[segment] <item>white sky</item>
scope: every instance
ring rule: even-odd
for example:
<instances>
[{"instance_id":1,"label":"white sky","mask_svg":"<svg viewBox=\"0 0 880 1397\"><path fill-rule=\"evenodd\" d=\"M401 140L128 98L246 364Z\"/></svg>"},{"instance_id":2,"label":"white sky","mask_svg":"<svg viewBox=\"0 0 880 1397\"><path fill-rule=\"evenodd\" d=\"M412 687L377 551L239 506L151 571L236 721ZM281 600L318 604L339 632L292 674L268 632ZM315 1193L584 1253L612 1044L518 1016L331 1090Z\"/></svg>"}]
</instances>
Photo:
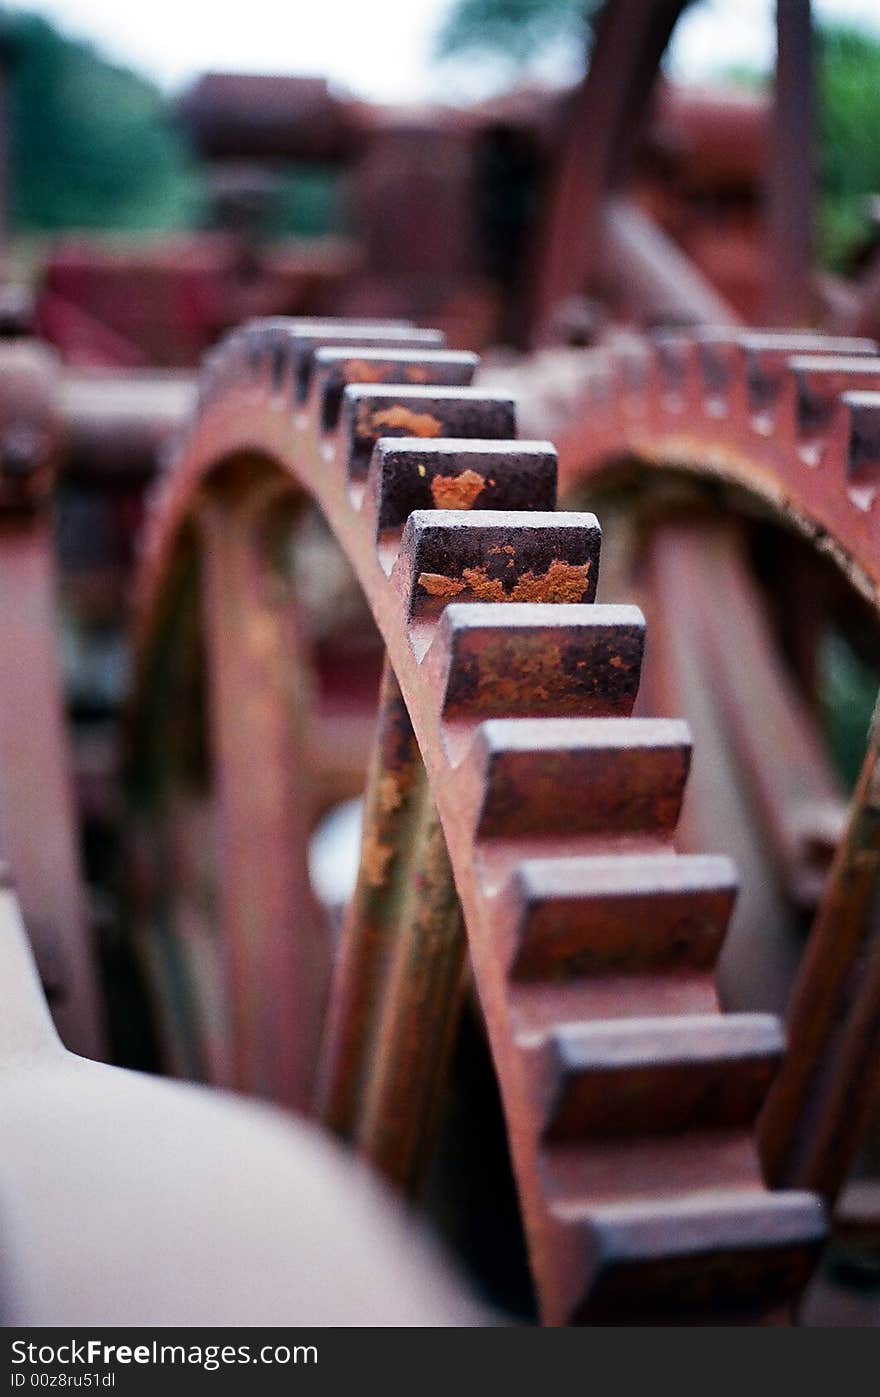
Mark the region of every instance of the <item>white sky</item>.
<instances>
[{"instance_id":1,"label":"white sky","mask_svg":"<svg viewBox=\"0 0 880 1397\"><path fill-rule=\"evenodd\" d=\"M262 0L79 0L33 0L15 7L45 14L71 35L93 41L110 58L139 69L168 87L175 89L206 68L233 70L321 74L374 100L401 101L474 95L498 83L498 73L488 75L484 66L459 76L454 87L450 72L439 72L431 60L431 43L452 0ZM707 0L679 23L671 56L672 70L683 79L699 80L732 65L768 66L773 52L771 0ZM880 33L880 0L814 0L814 12L821 17L853 20ZM567 77L560 66L554 73Z\"/></svg>"}]
</instances>

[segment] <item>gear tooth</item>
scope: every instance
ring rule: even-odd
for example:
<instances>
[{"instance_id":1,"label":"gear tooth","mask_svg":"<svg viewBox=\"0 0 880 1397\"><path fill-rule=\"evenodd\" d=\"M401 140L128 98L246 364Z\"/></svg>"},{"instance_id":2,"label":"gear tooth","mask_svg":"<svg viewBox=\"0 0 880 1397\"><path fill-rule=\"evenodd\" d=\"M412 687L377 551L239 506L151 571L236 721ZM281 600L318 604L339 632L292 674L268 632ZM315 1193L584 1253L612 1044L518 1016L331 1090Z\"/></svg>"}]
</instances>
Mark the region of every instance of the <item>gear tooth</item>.
<instances>
[{"instance_id":1,"label":"gear tooth","mask_svg":"<svg viewBox=\"0 0 880 1397\"><path fill-rule=\"evenodd\" d=\"M394 568L399 588L408 596L410 620L432 620L451 601L515 602L520 601L592 602L596 592L601 532L594 515L562 512L524 514L501 511L417 510L410 515L404 529L400 555Z\"/></svg>"},{"instance_id":2,"label":"gear tooth","mask_svg":"<svg viewBox=\"0 0 880 1397\"><path fill-rule=\"evenodd\" d=\"M704 331L696 336L695 345L700 400L702 408L712 417L726 415L738 398L745 398L745 361L743 353L731 332L721 331Z\"/></svg>"},{"instance_id":3,"label":"gear tooth","mask_svg":"<svg viewBox=\"0 0 880 1397\"><path fill-rule=\"evenodd\" d=\"M218 391L222 356L219 346L213 346L202 358L198 380L196 407L197 414L206 409L216 396Z\"/></svg>"},{"instance_id":4,"label":"gear tooth","mask_svg":"<svg viewBox=\"0 0 880 1397\"><path fill-rule=\"evenodd\" d=\"M649 344L641 338L625 339L615 345L612 352L613 375L615 387L624 402L637 405L643 401L649 386L652 358Z\"/></svg>"},{"instance_id":5,"label":"gear tooth","mask_svg":"<svg viewBox=\"0 0 880 1397\"><path fill-rule=\"evenodd\" d=\"M559 1322L598 1323L609 1319L621 1323L706 1316L758 1317L797 1298L809 1278L827 1231L822 1202L813 1194L791 1191L772 1193L732 1191L686 1197L633 1202L581 1210L576 1207L557 1207L554 1212L567 1262L567 1292Z\"/></svg>"},{"instance_id":6,"label":"gear tooth","mask_svg":"<svg viewBox=\"0 0 880 1397\"><path fill-rule=\"evenodd\" d=\"M374 445L382 437L411 437L432 440L444 437L506 439L516 436L515 406L512 397L505 393L492 393L477 389L367 386L349 387L345 389L341 416L343 439L346 444L349 475L354 480L365 479Z\"/></svg>"},{"instance_id":7,"label":"gear tooth","mask_svg":"<svg viewBox=\"0 0 880 1397\"><path fill-rule=\"evenodd\" d=\"M541 381L536 395L541 406L541 431L547 431L543 421L553 421L554 430L564 426L572 410L573 400L592 414L606 415L612 410L615 369L613 354L610 348L597 347L585 353L576 388L570 398L559 404L555 393L556 375L552 375L546 385ZM524 411L529 410L527 403L522 406ZM551 402L556 411L551 411Z\"/></svg>"},{"instance_id":8,"label":"gear tooth","mask_svg":"<svg viewBox=\"0 0 880 1397\"><path fill-rule=\"evenodd\" d=\"M808 332L749 332L728 328L709 327L693 331L697 355L703 405L711 418L740 412L759 418L774 411L785 376L787 361L794 354L816 352L824 337Z\"/></svg>"},{"instance_id":9,"label":"gear tooth","mask_svg":"<svg viewBox=\"0 0 880 1397\"><path fill-rule=\"evenodd\" d=\"M258 322L247 322L224 334L210 352L215 389L215 395L254 378L262 360L262 349Z\"/></svg>"},{"instance_id":10,"label":"gear tooth","mask_svg":"<svg viewBox=\"0 0 880 1397\"><path fill-rule=\"evenodd\" d=\"M644 619L637 607L568 604L512 603L500 609L479 604L451 603L446 607L424 663L433 667L445 718L618 716L630 713L637 693L644 642Z\"/></svg>"},{"instance_id":11,"label":"gear tooth","mask_svg":"<svg viewBox=\"0 0 880 1397\"><path fill-rule=\"evenodd\" d=\"M267 388L273 393L284 393L291 400L294 394L295 370L295 347L299 333L308 335L312 322L286 317L272 317L250 321L247 327L255 338L259 336L259 351L260 369L264 376Z\"/></svg>"},{"instance_id":12,"label":"gear tooth","mask_svg":"<svg viewBox=\"0 0 880 1397\"><path fill-rule=\"evenodd\" d=\"M668 411L681 411L687 402L699 399L699 376L700 370L697 344L691 336L669 331L653 335L651 339L654 363L652 377L655 394L661 406Z\"/></svg>"},{"instance_id":13,"label":"gear tooth","mask_svg":"<svg viewBox=\"0 0 880 1397\"><path fill-rule=\"evenodd\" d=\"M258 320L245 323L240 329L240 359L243 371L252 382L260 382L265 378L268 383L269 351L270 347L269 332L262 322Z\"/></svg>"},{"instance_id":14,"label":"gear tooth","mask_svg":"<svg viewBox=\"0 0 880 1397\"><path fill-rule=\"evenodd\" d=\"M417 438L383 439L376 442L369 467L366 498L376 521L377 536L401 529L412 511L435 508L472 508L547 512L556 509L557 458L555 450L549 442L494 441L455 439L428 441Z\"/></svg>"},{"instance_id":15,"label":"gear tooth","mask_svg":"<svg viewBox=\"0 0 880 1397\"><path fill-rule=\"evenodd\" d=\"M826 354L822 355L795 355L788 360L787 368L795 428L801 438L816 437L826 432L832 420L838 398L846 391L875 391L880 389L880 358L869 356L837 356Z\"/></svg>"},{"instance_id":16,"label":"gear tooth","mask_svg":"<svg viewBox=\"0 0 880 1397\"><path fill-rule=\"evenodd\" d=\"M754 416L774 414L785 381L788 359L798 351L803 339L796 334L772 334L742 335L738 343L744 366L746 402L747 409Z\"/></svg>"},{"instance_id":17,"label":"gear tooth","mask_svg":"<svg viewBox=\"0 0 880 1397\"><path fill-rule=\"evenodd\" d=\"M527 860L517 869L504 894L513 935L511 974L518 981L577 979L596 975L653 974L687 971L706 972L712 969L720 951L735 899L737 883L734 866L723 857L665 854Z\"/></svg>"},{"instance_id":18,"label":"gear tooth","mask_svg":"<svg viewBox=\"0 0 880 1397\"><path fill-rule=\"evenodd\" d=\"M378 349L423 351L442 350L445 346L446 338L442 331L429 328L417 328L404 323L363 323L327 322L322 325L299 330L293 343L296 400L303 404L308 397L315 354L318 348L325 347L374 348Z\"/></svg>"},{"instance_id":19,"label":"gear tooth","mask_svg":"<svg viewBox=\"0 0 880 1397\"><path fill-rule=\"evenodd\" d=\"M344 390L349 385L400 385L458 387L469 387L479 364L479 357L472 353L437 350L395 350L370 348L357 350L325 346L315 351L312 388L323 431L333 431L338 424Z\"/></svg>"},{"instance_id":20,"label":"gear tooth","mask_svg":"<svg viewBox=\"0 0 880 1397\"><path fill-rule=\"evenodd\" d=\"M842 394L837 410L837 437L841 444L842 477L846 482L847 493L852 503L863 512L871 508L880 485L880 392L849 391Z\"/></svg>"},{"instance_id":21,"label":"gear tooth","mask_svg":"<svg viewBox=\"0 0 880 1397\"><path fill-rule=\"evenodd\" d=\"M205 401L209 402L222 394L234 380L236 373L237 353L235 332L228 332L208 352L206 359L208 378L205 387Z\"/></svg>"},{"instance_id":22,"label":"gear tooth","mask_svg":"<svg viewBox=\"0 0 880 1397\"><path fill-rule=\"evenodd\" d=\"M669 1135L691 1128L698 1119L702 1130L744 1130L753 1124L782 1054L783 1040L779 1023L773 1016L753 1014L708 1014L559 1025L537 1040L533 1037L522 1044L541 1103L545 1139L558 1142L600 1138Z\"/></svg>"},{"instance_id":23,"label":"gear tooth","mask_svg":"<svg viewBox=\"0 0 880 1397\"><path fill-rule=\"evenodd\" d=\"M493 719L482 723L463 763L477 797L476 835L483 838L552 835L560 837L642 835L670 837L677 823L689 764L690 736L686 723L664 719L577 718Z\"/></svg>"},{"instance_id":24,"label":"gear tooth","mask_svg":"<svg viewBox=\"0 0 880 1397\"><path fill-rule=\"evenodd\" d=\"M384 321L366 322L277 317L249 322L247 329L259 331L264 353L273 366L271 373L273 389L282 390L289 378L292 395L296 402L303 403L308 395L315 352L323 347L425 351L442 350L445 344L445 335L439 330L414 327L410 321Z\"/></svg>"},{"instance_id":25,"label":"gear tooth","mask_svg":"<svg viewBox=\"0 0 880 1397\"><path fill-rule=\"evenodd\" d=\"M772 417L776 410L787 379L789 362L793 357L805 355L858 355L876 353L876 346L869 340L827 337L810 332L757 332L739 334L736 342L744 364L747 411L758 419Z\"/></svg>"}]
</instances>

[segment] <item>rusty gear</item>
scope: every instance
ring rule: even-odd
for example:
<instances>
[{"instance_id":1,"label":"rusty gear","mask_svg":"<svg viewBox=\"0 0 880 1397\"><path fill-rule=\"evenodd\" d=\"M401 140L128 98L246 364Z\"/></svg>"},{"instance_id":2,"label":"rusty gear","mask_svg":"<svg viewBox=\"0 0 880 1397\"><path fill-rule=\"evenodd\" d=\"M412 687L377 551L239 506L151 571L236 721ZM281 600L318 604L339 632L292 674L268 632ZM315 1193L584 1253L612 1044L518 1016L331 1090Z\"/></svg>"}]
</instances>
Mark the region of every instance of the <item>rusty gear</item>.
<instances>
[{"instance_id":1,"label":"rusty gear","mask_svg":"<svg viewBox=\"0 0 880 1397\"><path fill-rule=\"evenodd\" d=\"M782 1032L772 1015L721 1014L712 975L735 893L735 871L723 857L676 854L672 843L688 770L689 732L678 720L632 718L644 635L637 608L594 604L601 532L593 515L555 512L555 453L548 443L516 440L515 407L508 394L469 388L474 358L441 350L436 336L406 328L274 321L244 326L208 358L196 415L165 473L149 524L139 590L141 684L156 659L184 539L202 514L215 517L227 501L304 494L317 501L355 571L383 638L389 662L376 762L386 775L406 769L407 722L412 727L439 817L467 930L467 947L497 1071L537 1292L546 1322L724 1319L762 1321L785 1314L808 1278L824 1234L822 1204L811 1193L765 1190L753 1138L754 1122L783 1051ZM370 1072L385 1073L413 1046L407 1035L378 1036L392 998L406 994L399 963L372 954L381 930L370 919L402 853L393 840L407 791L392 784L383 803L369 797L360 880L334 980L320 1089L324 1117L355 1139L367 1044ZM270 930L251 924L229 951L238 1053L231 1080L250 1090L273 1051L259 1005L269 977L292 988L289 1016L309 1016L310 986L295 974L306 964L283 938L262 946L244 937ZM667 376L683 398L691 359L684 351L637 370L659 398ZM445 927L446 998L455 997L455 932L447 900L422 933ZM397 1098L387 1105L404 1119L428 1097L409 1102L397 1073ZM264 761L254 728L251 769ZM312 1064L299 1060L300 1094ZM398 685L406 721L393 708ZM436 878L438 850L425 863Z\"/></svg>"}]
</instances>

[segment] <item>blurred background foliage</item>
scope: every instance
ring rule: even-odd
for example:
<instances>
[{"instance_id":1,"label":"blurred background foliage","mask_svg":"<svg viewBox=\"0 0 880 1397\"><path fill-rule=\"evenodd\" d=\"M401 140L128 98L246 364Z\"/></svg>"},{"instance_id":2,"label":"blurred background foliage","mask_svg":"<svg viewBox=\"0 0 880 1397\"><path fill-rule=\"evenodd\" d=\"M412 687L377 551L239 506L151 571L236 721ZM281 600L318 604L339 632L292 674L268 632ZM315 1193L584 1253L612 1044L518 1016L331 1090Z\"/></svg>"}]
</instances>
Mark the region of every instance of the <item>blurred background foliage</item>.
<instances>
[{"instance_id":1,"label":"blurred background foliage","mask_svg":"<svg viewBox=\"0 0 880 1397\"><path fill-rule=\"evenodd\" d=\"M600 0L454 0L438 36L436 48L438 57L442 59L466 55L502 57L518 68L526 67L551 47L562 45L587 53L592 20L600 5Z\"/></svg>"},{"instance_id":2,"label":"blurred background foliage","mask_svg":"<svg viewBox=\"0 0 880 1397\"><path fill-rule=\"evenodd\" d=\"M158 89L142 77L106 62L90 45L67 38L41 17L9 11L0 13L0 44L8 76L8 106L11 122L10 175L10 218L13 229L24 231L68 228L159 231L188 226L198 217L199 184L180 138L173 128L165 100Z\"/></svg>"},{"instance_id":3,"label":"blurred background foliage","mask_svg":"<svg viewBox=\"0 0 880 1397\"><path fill-rule=\"evenodd\" d=\"M137 74L107 62L91 45L66 37L42 17L0 9L0 48L9 73L9 103L12 117L11 214L13 228L23 233L70 228L161 232L197 226L204 216L205 197L200 173L173 121L172 103L156 86ZM852 28L822 27L818 46L820 195L817 229L821 256L829 267L843 269L868 229L868 197L880 193L880 39ZM502 61L513 82L549 50L563 48L588 56L590 27L600 0L453 0L437 40L437 57L448 62L480 56ZM332 179L321 170L283 171L284 187L274 232L316 234L339 224ZM766 81L766 74L726 73L726 79L754 84Z\"/></svg>"},{"instance_id":4,"label":"blurred background foliage","mask_svg":"<svg viewBox=\"0 0 880 1397\"><path fill-rule=\"evenodd\" d=\"M850 27L837 26L820 29L818 73L819 89L819 251L825 263L834 269L842 269L868 232L870 196L880 195L880 39Z\"/></svg>"},{"instance_id":5,"label":"blurred background foliage","mask_svg":"<svg viewBox=\"0 0 880 1397\"><path fill-rule=\"evenodd\" d=\"M174 120L173 103L157 86L133 71L109 63L92 45L67 37L42 17L0 9L0 52L7 74L7 100L11 123L9 214L12 231L24 235L70 229L147 233L164 233L200 226L207 216L207 195L203 175ZM277 234L320 234L341 225L334 172L316 167L290 167L278 171L280 184L270 231Z\"/></svg>"}]
</instances>

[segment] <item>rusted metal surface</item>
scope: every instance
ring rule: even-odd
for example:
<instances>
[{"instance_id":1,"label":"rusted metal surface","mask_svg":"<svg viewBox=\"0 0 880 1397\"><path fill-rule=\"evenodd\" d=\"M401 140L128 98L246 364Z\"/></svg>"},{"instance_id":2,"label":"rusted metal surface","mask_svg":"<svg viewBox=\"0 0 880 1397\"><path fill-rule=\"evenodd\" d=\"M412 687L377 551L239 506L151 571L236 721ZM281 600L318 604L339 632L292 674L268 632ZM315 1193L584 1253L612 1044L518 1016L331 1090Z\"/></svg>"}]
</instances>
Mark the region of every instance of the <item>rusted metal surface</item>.
<instances>
[{"instance_id":1,"label":"rusted metal surface","mask_svg":"<svg viewBox=\"0 0 880 1397\"><path fill-rule=\"evenodd\" d=\"M459 1013L466 941L443 832L436 814L407 710L387 660L380 697L377 737L368 781L359 879L344 926L324 1050L318 1113L403 1192L417 1188L430 1156L431 1134Z\"/></svg>"},{"instance_id":2,"label":"rusted metal surface","mask_svg":"<svg viewBox=\"0 0 880 1397\"><path fill-rule=\"evenodd\" d=\"M603 293L614 305L621 318L642 325L737 325L739 317L694 265L654 222L629 201L611 198L607 200L600 216L601 244L597 257L602 279Z\"/></svg>"},{"instance_id":3,"label":"rusted metal surface","mask_svg":"<svg viewBox=\"0 0 880 1397\"><path fill-rule=\"evenodd\" d=\"M376 1058L369 1076L357 1137L358 1151L403 1191L416 1191L430 1163L439 1113L465 986L464 967L466 944L461 911L442 828L432 801L426 791L414 842L417 853L409 868L406 904L394 934L381 1016L376 1035Z\"/></svg>"},{"instance_id":4,"label":"rusted metal surface","mask_svg":"<svg viewBox=\"0 0 880 1397\"><path fill-rule=\"evenodd\" d=\"M766 268L767 324L794 328L812 323L815 312L812 292L814 180L814 75L812 59L811 0L776 0L776 25L777 37L771 177L768 182L768 234Z\"/></svg>"},{"instance_id":5,"label":"rusted metal surface","mask_svg":"<svg viewBox=\"0 0 880 1397\"><path fill-rule=\"evenodd\" d=\"M659 284L668 323L688 323L712 291L739 318L764 323L769 239L763 207L767 193L778 208L779 247L799 256L777 259L790 302L797 273L810 280L803 236L794 250L790 201L782 207L783 190L800 191L805 160L784 158L768 192L771 104L762 94L679 88L656 75L683 0L615 0L599 7L589 73L579 90L542 89L513 92L472 106L377 107L332 93L325 79L234 73L205 73L177 105L178 117L204 160L218 234L196 235L141 247L75 236L55 245L37 304L41 330L71 362L84 365L193 365L221 331L251 316L274 314L425 315L445 328L453 345L544 342L557 334L574 295L614 290L634 258L640 274L628 289L641 324L652 322ZM272 208L288 166L319 161L331 183L334 232L269 242ZM803 76L795 70L804 45L782 49L776 126L803 143ZM609 225L605 206L625 188L643 223L637 238ZM521 270L539 267L537 298Z\"/></svg>"},{"instance_id":6,"label":"rusted metal surface","mask_svg":"<svg viewBox=\"0 0 880 1397\"><path fill-rule=\"evenodd\" d=\"M49 260L37 304L38 332L56 347L67 363L83 368L185 368L194 366L220 333L252 315L294 310L303 315L322 312L358 264L357 251L344 237L308 239L260 247L258 254L235 236L212 233L183 235L136 245L74 236L56 244Z\"/></svg>"},{"instance_id":7,"label":"rusted metal surface","mask_svg":"<svg viewBox=\"0 0 880 1397\"><path fill-rule=\"evenodd\" d=\"M146 481L156 474L168 439L182 427L195 402L195 377L191 373L131 369L124 372L87 372L67 369L59 375L56 409L62 431L60 467L66 478L98 480L110 487L121 480Z\"/></svg>"},{"instance_id":8,"label":"rusted metal surface","mask_svg":"<svg viewBox=\"0 0 880 1397\"><path fill-rule=\"evenodd\" d=\"M833 1203L846 1181L877 1098L880 1003L880 958L876 929L876 906L880 860L880 778L877 717L875 713L862 772L851 805L848 824L832 865L793 994L789 1018L790 1051L763 1110L759 1128L760 1147L768 1176L774 1184L797 1182L817 1189Z\"/></svg>"},{"instance_id":9,"label":"rusted metal surface","mask_svg":"<svg viewBox=\"0 0 880 1397\"><path fill-rule=\"evenodd\" d=\"M663 52L684 5L683 0L626 0L603 6L598 17L588 71L570 116L537 273L535 328L537 343L547 343L555 313L566 300L582 293L594 273L601 236L600 224L605 197L625 172L632 157L635 140L643 120Z\"/></svg>"},{"instance_id":10,"label":"rusted metal surface","mask_svg":"<svg viewBox=\"0 0 880 1397\"><path fill-rule=\"evenodd\" d=\"M369 918L377 891L368 881L386 869L381 771L413 770L416 741L441 824L467 931L469 958L495 1062L536 1285L545 1321L779 1317L804 1284L824 1232L821 1208L812 1194L764 1191L752 1136L752 1124L781 1051L779 1028L769 1015L720 1015L713 971L730 904L731 870L725 862L675 853L672 843L689 765L689 733L680 721L629 717L638 684L642 622L637 611L594 604L600 531L592 515L524 512L521 482L531 456L543 491L548 448L512 447L509 495L503 448L515 425L509 396L443 386L347 386L336 433L326 432L328 386L313 374L305 408L295 407L294 386L320 345L320 333L291 322L248 326L212 356L199 407L152 514L140 584L139 672L147 673L160 603L185 527L222 465L240 452L317 500L355 570L383 637L399 693L388 687L383 712L400 720L377 749L358 895L343 945L331 1012L331 1044L343 1041L339 1125L352 1134L364 1041L381 1025L382 1073L391 1088L411 1047L403 971L380 984L381 956ZM442 461L443 507L411 509L408 464L430 489ZM447 988L424 984L425 1005L451 1004L456 980L446 954L435 958ZM450 477L468 478L455 503L477 505L485 478L494 508L449 509ZM418 918L404 915L401 963L417 953ZM451 909L444 893L440 917L426 917L427 940ZM430 877L440 872L428 840Z\"/></svg>"},{"instance_id":11,"label":"rusted metal surface","mask_svg":"<svg viewBox=\"0 0 880 1397\"><path fill-rule=\"evenodd\" d=\"M631 340L614 348L570 353L566 401L543 402L540 371L532 377L537 387L528 406L528 421L537 431L552 426L559 449L561 477L567 486L628 455L643 463L676 468L731 482L763 498L839 564L870 601L875 600L880 582L880 512L875 507L880 468L880 362L873 340L829 338L811 333L709 330ZM527 370L518 381L528 395Z\"/></svg>"},{"instance_id":12,"label":"rusted metal surface","mask_svg":"<svg viewBox=\"0 0 880 1397\"><path fill-rule=\"evenodd\" d=\"M699 581L700 624L707 643L704 672L723 712L729 746L746 781L757 836L770 850L786 894L794 906L813 910L828 867L821 850L836 847L846 819L845 797L820 738L814 718L779 656L759 588L750 576L744 549L734 524L713 527L707 520L698 530L704 562Z\"/></svg>"},{"instance_id":13,"label":"rusted metal surface","mask_svg":"<svg viewBox=\"0 0 880 1397\"><path fill-rule=\"evenodd\" d=\"M726 713L732 744L756 798L755 815L788 871L790 897L807 904L824 879L824 891L799 969L782 975L794 985L787 1017L788 1050L759 1122L761 1153L771 1184L815 1188L833 1202L845 1185L876 1107L877 981L874 929L877 876L873 805L876 729L872 733L861 779L844 825L841 802L790 678L768 663L772 650L761 634L760 602L723 538L714 537L697 518L690 525L690 537L706 550L704 572L675 594L661 593L666 612L679 617L691 596L692 627L711 641L701 671ZM563 423L560 448L562 474L571 485L614 467L684 471L735 484L829 555L875 611L880 604L877 490L880 363L872 341L823 339L809 334L705 333L628 342L617 351L584 353L567 402L542 411L536 398L530 417L537 427ZM829 872L814 864L813 851L836 853ZM674 548L674 566L682 567L682 549ZM683 673L674 659L670 673Z\"/></svg>"},{"instance_id":14,"label":"rusted metal surface","mask_svg":"<svg viewBox=\"0 0 880 1397\"><path fill-rule=\"evenodd\" d=\"M55 578L48 499L56 469L60 433L55 411L53 362L37 345L9 343L0 351L0 720L0 837L21 901L23 913L57 1023L66 1045L87 1056L100 1057L103 1051L103 1025L94 954L81 883L55 628Z\"/></svg>"},{"instance_id":15,"label":"rusted metal surface","mask_svg":"<svg viewBox=\"0 0 880 1397\"><path fill-rule=\"evenodd\" d=\"M230 997L230 1069L226 1084L303 1109L309 1108L329 964L329 944L309 881L306 853L311 817L307 766L309 691L301 650L294 600L271 559L272 512L279 496L271 484L266 495L254 484L245 492L220 490L200 511L202 600L209 715L217 799L217 847L220 883L219 940Z\"/></svg>"},{"instance_id":16,"label":"rusted metal surface","mask_svg":"<svg viewBox=\"0 0 880 1397\"><path fill-rule=\"evenodd\" d=\"M386 661L379 698L378 723L367 783L361 860L357 884L349 907L337 963L325 1037L318 1093L318 1115L342 1138L354 1140L371 1061L376 1050L381 990L401 912L409 869L405 852L413 845L413 827L425 797L425 776L410 719L391 667Z\"/></svg>"},{"instance_id":17,"label":"rusted metal surface","mask_svg":"<svg viewBox=\"0 0 880 1397\"><path fill-rule=\"evenodd\" d=\"M707 846L721 849L736 862L740 888L719 962L718 984L722 1002L730 1009L784 1013L800 950L797 917L786 901L784 876L787 868L761 822L754 786L742 770L742 757L725 705L731 703L716 670L719 639L730 644L725 599L719 600L714 583L725 558L736 557L737 534L731 524L676 516L655 521L642 543L644 600L651 634L644 674L643 710L650 713L685 712L694 737L694 761L679 828L679 848L696 853ZM759 646L753 658L760 662L754 678L744 664L741 675L748 689L745 699L764 700L775 676L766 663L770 647ZM775 795L772 807L786 833L791 827L791 810ZM762 787L769 783L777 767L762 773Z\"/></svg>"},{"instance_id":18,"label":"rusted metal surface","mask_svg":"<svg viewBox=\"0 0 880 1397\"><path fill-rule=\"evenodd\" d=\"M178 116L193 145L203 157L215 160L270 159L332 161L350 156L361 128L357 104L335 99L325 78L229 72L210 72L200 75L178 102Z\"/></svg>"},{"instance_id":19,"label":"rusted metal surface","mask_svg":"<svg viewBox=\"0 0 880 1397\"><path fill-rule=\"evenodd\" d=\"M602 246L606 202L626 187L651 235L639 237L640 287L665 274L664 301L675 303L676 279L667 277L677 252L687 263L679 289L685 310L700 279L743 318L761 322L768 236L762 213L771 122L770 103L760 94L680 88L655 76L683 0L616 0L601 7L588 79L580 90L528 89L469 106L378 107L334 94L324 79L241 73L206 73L178 103L177 116L203 160L219 234L195 235L140 247L76 235L55 244L38 300L39 327L70 362L85 365L193 365L221 331L254 314L426 315L445 328L453 345L524 344L558 330L560 309L590 286L604 292L602 269L614 248ZM317 162L331 182L334 232L269 242L271 205L289 168ZM537 305L522 270L540 266ZM801 160L782 167L789 187ZM547 188L553 213L542 217Z\"/></svg>"}]
</instances>

